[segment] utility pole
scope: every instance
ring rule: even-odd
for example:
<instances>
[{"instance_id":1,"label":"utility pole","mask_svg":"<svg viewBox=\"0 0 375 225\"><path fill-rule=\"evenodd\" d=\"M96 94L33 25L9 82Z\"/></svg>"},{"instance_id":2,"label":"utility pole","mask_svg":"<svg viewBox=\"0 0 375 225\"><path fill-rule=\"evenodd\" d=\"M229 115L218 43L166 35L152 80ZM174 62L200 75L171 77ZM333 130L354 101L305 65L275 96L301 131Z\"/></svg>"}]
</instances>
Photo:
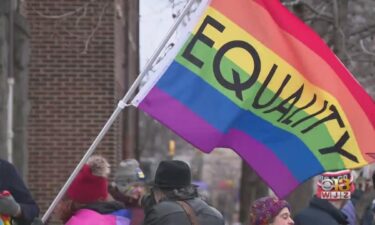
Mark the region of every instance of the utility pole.
<instances>
[{"instance_id":1,"label":"utility pole","mask_svg":"<svg viewBox=\"0 0 375 225\"><path fill-rule=\"evenodd\" d=\"M8 18L8 92L9 90L8 99L8 105L7 109L8 113L7 120L7 158L9 162L13 163L13 139L14 135L13 128L13 111L14 89L14 35L14 16L15 4L14 0L10 0Z\"/></svg>"},{"instance_id":2,"label":"utility pole","mask_svg":"<svg viewBox=\"0 0 375 225\"><path fill-rule=\"evenodd\" d=\"M129 1L125 0L124 3L125 36L125 58L124 62L125 76L125 90L128 90L137 77L139 73L139 0L135 0ZM124 136L123 147L123 158L135 158L139 159L140 155L140 151L138 143L139 132L139 128L138 123L139 119L138 110L134 108L127 108L127 110L124 110L123 119L123 132Z\"/></svg>"},{"instance_id":3,"label":"utility pole","mask_svg":"<svg viewBox=\"0 0 375 225\"><path fill-rule=\"evenodd\" d=\"M27 172L28 153L27 146L27 124L30 107L28 96L29 89L28 85L30 53L30 32L26 18L17 11L14 11L14 38L13 63L14 67L13 71L14 85L13 87L14 91L13 105L12 110L14 117L12 124L14 135L13 140L13 162L16 166L21 174L26 178Z\"/></svg>"},{"instance_id":4,"label":"utility pole","mask_svg":"<svg viewBox=\"0 0 375 225\"><path fill-rule=\"evenodd\" d=\"M27 135L26 130L27 126L28 102L28 78L29 48L29 30L25 18L16 10L18 7L18 0L1 0L0 3L0 157L13 162L21 174L25 177L27 166L27 154L26 143Z\"/></svg>"},{"instance_id":5,"label":"utility pole","mask_svg":"<svg viewBox=\"0 0 375 225\"><path fill-rule=\"evenodd\" d=\"M7 139L8 135L7 131L8 123L8 63L8 35L7 37L8 31L8 15L10 7L10 0L0 1L0 157L7 160Z\"/></svg>"}]
</instances>

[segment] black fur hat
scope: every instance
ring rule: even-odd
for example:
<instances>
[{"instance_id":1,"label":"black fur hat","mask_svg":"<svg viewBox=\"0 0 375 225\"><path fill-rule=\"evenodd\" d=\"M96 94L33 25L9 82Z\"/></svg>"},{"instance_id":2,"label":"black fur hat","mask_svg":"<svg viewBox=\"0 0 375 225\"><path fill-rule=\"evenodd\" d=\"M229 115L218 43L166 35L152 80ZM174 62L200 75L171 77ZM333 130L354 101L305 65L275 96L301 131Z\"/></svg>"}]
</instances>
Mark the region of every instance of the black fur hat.
<instances>
[{"instance_id":1,"label":"black fur hat","mask_svg":"<svg viewBox=\"0 0 375 225\"><path fill-rule=\"evenodd\" d=\"M191 173L190 168L188 164L182 161L176 160L164 160L166 161L161 161L156 171L155 178L153 186L157 187L161 189L173 189L186 187L191 185Z\"/></svg>"}]
</instances>

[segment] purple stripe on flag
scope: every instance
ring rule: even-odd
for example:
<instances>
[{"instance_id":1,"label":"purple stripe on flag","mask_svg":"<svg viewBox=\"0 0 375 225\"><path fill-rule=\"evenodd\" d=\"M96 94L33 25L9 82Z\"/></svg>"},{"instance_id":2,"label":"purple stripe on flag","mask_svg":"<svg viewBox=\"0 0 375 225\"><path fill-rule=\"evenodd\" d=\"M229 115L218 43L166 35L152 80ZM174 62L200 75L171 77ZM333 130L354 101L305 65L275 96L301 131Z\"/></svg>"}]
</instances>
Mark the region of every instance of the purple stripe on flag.
<instances>
[{"instance_id":1,"label":"purple stripe on flag","mask_svg":"<svg viewBox=\"0 0 375 225\"><path fill-rule=\"evenodd\" d=\"M229 133L225 134L216 129L180 102L175 99L155 86L149 93L145 99L140 103L139 108L148 113L182 137L201 150L208 153L216 147L226 147L235 150L243 159L249 163L252 167L265 181L275 192L279 197L283 197L297 186L298 182L284 164L277 157L271 150L257 140L238 130L230 129Z\"/></svg>"},{"instance_id":2,"label":"purple stripe on flag","mask_svg":"<svg viewBox=\"0 0 375 225\"><path fill-rule=\"evenodd\" d=\"M219 146L231 148L256 171L259 176L263 178L266 182L280 198L282 198L296 188L299 184L296 178L292 175L290 171L276 155L268 148L264 145L245 133L239 130L231 129L228 134L223 137L222 141Z\"/></svg>"},{"instance_id":3,"label":"purple stripe on flag","mask_svg":"<svg viewBox=\"0 0 375 225\"><path fill-rule=\"evenodd\" d=\"M149 93L145 99L140 103L139 108L148 113L161 122L168 126L172 130L190 142L193 141L193 145L199 146L199 149L207 153L211 152L216 145L218 140L223 135L215 129L209 124L199 117L184 105L156 87L154 87Z\"/></svg>"}]
</instances>

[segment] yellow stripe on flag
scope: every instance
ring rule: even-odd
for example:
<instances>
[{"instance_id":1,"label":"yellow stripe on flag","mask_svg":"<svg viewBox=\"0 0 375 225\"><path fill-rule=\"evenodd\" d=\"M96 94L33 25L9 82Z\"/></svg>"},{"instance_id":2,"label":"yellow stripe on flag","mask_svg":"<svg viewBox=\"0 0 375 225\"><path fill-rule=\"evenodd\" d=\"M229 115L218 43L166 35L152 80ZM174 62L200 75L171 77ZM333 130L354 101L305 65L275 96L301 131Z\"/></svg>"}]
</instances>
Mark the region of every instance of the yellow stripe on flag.
<instances>
[{"instance_id":1,"label":"yellow stripe on flag","mask_svg":"<svg viewBox=\"0 0 375 225\"><path fill-rule=\"evenodd\" d=\"M318 97L317 102L304 111L310 115L317 112L322 108L325 99L331 104L335 105L345 125L345 129L349 132L350 139L346 142L344 147L357 156L359 163L352 162L345 157L341 157L346 166L352 168L368 164L363 158L353 131L351 126L344 111L336 98L324 90L314 85L310 82L298 71L282 58L253 37L248 33L232 22L213 8L209 8L197 27L194 29L194 35L202 23L204 18L209 15L226 27L222 33L210 26L207 26L204 31L205 35L214 41L213 48L217 50L230 41L241 40L252 45L256 50L260 57L261 61L261 71L258 80L261 84L264 82L270 70L275 63L278 67L277 70L268 87L272 92L276 93L287 74L292 76L280 97L284 100L294 93L304 84L304 89L303 93L295 106L300 108L307 104L311 99L315 93ZM251 56L245 50L238 48L230 50L225 56L249 74L251 74L254 66ZM335 120L324 123L333 140L336 142L341 138L343 131ZM319 115L315 118L321 119L329 115L330 111L328 110ZM259 24L261 30L261 22ZM280 128L284 127L278 125Z\"/></svg>"}]
</instances>

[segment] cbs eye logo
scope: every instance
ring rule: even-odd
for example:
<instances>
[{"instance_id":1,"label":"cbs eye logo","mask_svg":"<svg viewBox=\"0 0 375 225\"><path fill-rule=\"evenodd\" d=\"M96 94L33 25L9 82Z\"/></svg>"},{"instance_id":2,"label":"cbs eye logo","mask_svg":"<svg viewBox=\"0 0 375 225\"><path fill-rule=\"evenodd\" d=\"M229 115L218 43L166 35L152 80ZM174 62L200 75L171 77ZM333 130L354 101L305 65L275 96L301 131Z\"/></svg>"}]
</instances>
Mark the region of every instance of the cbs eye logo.
<instances>
[{"instance_id":1,"label":"cbs eye logo","mask_svg":"<svg viewBox=\"0 0 375 225\"><path fill-rule=\"evenodd\" d=\"M321 182L321 186L322 190L327 191L350 191L351 187L351 184L350 179L344 178L338 178L340 179L334 178L324 178Z\"/></svg>"}]
</instances>

